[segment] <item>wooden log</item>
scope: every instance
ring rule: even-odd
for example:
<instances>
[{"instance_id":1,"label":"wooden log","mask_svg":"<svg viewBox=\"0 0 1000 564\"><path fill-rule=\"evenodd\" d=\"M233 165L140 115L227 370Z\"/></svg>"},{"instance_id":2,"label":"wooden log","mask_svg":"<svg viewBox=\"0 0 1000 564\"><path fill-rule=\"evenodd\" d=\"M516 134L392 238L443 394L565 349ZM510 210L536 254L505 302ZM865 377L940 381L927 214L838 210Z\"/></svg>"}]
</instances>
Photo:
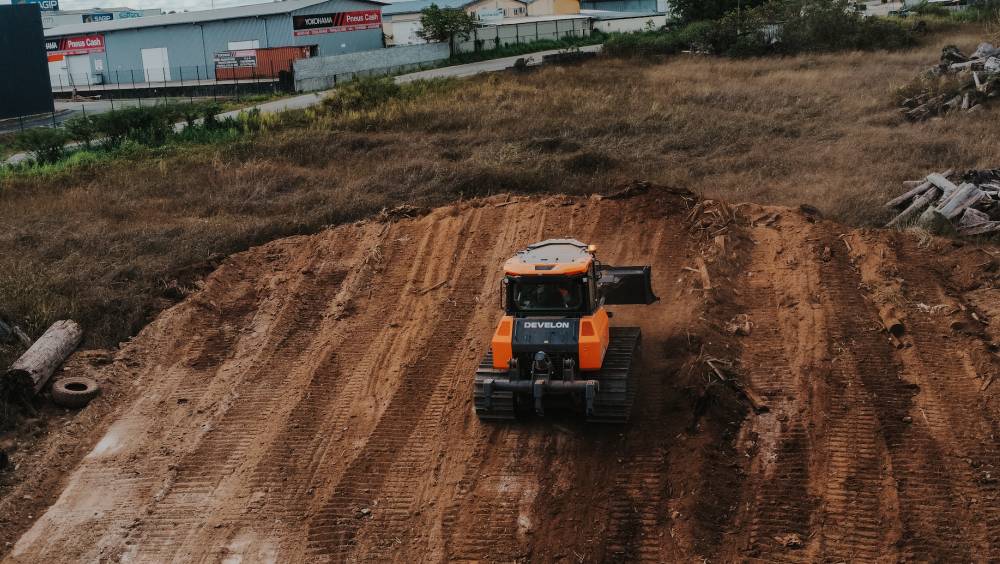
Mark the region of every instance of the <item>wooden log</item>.
<instances>
[{"instance_id":1,"label":"wooden log","mask_svg":"<svg viewBox=\"0 0 1000 564\"><path fill-rule=\"evenodd\" d=\"M934 201L940 196L941 192L940 188L934 187L929 190L918 197L914 199L913 203L884 226L887 228L895 227L907 224L915 218Z\"/></svg>"},{"instance_id":2,"label":"wooden log","mask_svg":"<svg viewBox=\"0 0 1000 564\"><path fill-rule=\"evenodd\" d=\"M939 174L933 173L927 176L927 180L942 190L944 197L947 197L959 188L956 185L948 180L945 176Z\"/></svg>"},{"instance_id":3,"label":"wooden log","mask_svg":"<svg viewBox=\"0 0 1000 564\"><path fill-rule=\"evenodd\" d=\"M992 221L989 215L981 211L974 208L967 208L958 224L958 228L969 228L977 226L983 223Z\"/></svg>"},{"instance_id":4,"label":"wooden log","mask_svg":"<svg viewBox=\"0 0 1000 564\"><path fill-rule=\"evenodd\" d=\"M1000 221L989 222L983 223L973 227L961 228L958 230L958 234L962 236L967 236L982 235L1000 232Z\"/></svg>"},{"instance_id":5,"label":"wooden log","mask_svg":"<svg viewBox=\"0 0 1000 564\"><path fill-rule=\"evenodd\" d=\"M926 179L922 182L919 182L916 186L904 194L891 200L885 204L885 208L893 208L899 206L920 195L927 191L933 185L931 181ZM939 174L941 177L946 179L953 174L953 170L949 169Z\"/></svg>"},{"instance_id":6,"label":"wooden log","mask_svg":"<svg viewBox=\"0 0 1000 564\"><path fill-rule=\"evenodd\" d=\"M36 394L43 388L55 371L77 347L82 339L82 330L78 324L71 320L62 320L56 322L6 371L3 384L5 393L15 392L22 393L30 391Z\"/></svg>"},{"instance_id":7,"label":"wooden log","mask_svg":"<svg viewBox=\"0 0 1000 564\"><path fill-rule=\"evenodd\" d=\"M960 189L949 198L943 201L937 206L937 210L949 220L952 220L960 215L968 208L982 199L986 195L975 185L970 183L966 183L961 185Z\"/></svg>"}]
</instances>

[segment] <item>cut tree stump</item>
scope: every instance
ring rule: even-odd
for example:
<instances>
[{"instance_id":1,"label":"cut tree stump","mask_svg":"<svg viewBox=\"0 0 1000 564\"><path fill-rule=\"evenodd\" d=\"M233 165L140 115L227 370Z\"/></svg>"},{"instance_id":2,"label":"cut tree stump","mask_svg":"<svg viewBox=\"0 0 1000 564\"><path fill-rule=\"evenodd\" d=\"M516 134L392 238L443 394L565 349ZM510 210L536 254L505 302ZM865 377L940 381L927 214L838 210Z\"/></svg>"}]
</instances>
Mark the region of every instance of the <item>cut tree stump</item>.
<instances>
[{"instance_id":1,"label":"cut tree stump","mask_svg":"<svg viewBox=\"0 0 1000 564\"><path fill-rule=\"evenodd\" d=\"M55 371L76 348L82 340L83 332L79 325L71 320L62 320L54 323L5 373L2 387L5 394L37 394L45 385Z\"/></svg>"}]
</instances>

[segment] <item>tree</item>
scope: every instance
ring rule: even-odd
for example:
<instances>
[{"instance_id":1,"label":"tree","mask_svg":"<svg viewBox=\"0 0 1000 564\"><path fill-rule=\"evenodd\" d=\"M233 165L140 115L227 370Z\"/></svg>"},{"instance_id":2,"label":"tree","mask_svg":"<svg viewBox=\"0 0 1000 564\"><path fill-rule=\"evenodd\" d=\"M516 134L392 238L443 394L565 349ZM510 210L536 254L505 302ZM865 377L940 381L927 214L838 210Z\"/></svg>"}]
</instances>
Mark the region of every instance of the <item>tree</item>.
<instances>
[{"instance_id":1,"label":"tree","mask_svg":"<svg viewBox=\"0 0 1000 564\"><path fill-rule=\"evenodd\" d=\"M476 27L476 20L462 9L456 8L440 8L435 3L421 11L421 30L417 31L418 36L429 41L448 41L451 56L455 54L455 39L467 40Z\"/></svg>"},{"instance_id":2,"label":"tree","mask_svg":"<svg viewBox=\"0 0 1000 564\"><path fill-rule=\"evenodd\" d=\"M670 0L674 15L679 19L685 22L720 19L729 12L751 8L764 4L764 0Z\"/></svg>"}]
</instances>

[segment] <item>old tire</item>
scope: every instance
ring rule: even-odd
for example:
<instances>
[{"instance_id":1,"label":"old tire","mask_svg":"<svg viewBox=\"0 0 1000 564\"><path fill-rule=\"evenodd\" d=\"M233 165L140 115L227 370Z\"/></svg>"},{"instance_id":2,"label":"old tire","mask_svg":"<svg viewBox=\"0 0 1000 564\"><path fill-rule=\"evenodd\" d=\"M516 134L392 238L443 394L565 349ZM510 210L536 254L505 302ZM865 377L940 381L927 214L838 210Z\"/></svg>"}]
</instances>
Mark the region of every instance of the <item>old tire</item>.
<instances>
[{"instance_id":1,"label":"old tire","mask_svg":"<svg viewBox=\"0 0 1000 564\"><path fill-rule=\"evenodd\" d=\"M56 381L52 386L51 396L54 403L62 407L75 409L84 407L93 399L98 396L100 392L100 388L96 381L89 378L81 377L68 377Z\"/></svg>"}]
</instances>

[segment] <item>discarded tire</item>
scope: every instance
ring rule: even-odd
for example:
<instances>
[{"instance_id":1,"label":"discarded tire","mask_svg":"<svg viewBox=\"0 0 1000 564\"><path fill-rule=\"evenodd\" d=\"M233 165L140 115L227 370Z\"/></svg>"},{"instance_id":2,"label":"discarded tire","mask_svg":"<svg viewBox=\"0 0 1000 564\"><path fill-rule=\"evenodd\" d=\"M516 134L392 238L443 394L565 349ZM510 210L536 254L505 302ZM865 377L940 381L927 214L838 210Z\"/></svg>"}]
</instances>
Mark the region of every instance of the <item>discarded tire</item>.
<instances>
[{"instance_id":1,"label":"discarded tire","mask_svg":"<svg viewBox=\"0 0 1000 564\"><path fill-rule=\"evenodd\" d=\"M68 377L56 381L52 386L51 396L54 403L62 407L71 408L81 408L85 406L100 393L100 388L96 381L89 378L81 377Z\"/></svg>"}]
</instances>

